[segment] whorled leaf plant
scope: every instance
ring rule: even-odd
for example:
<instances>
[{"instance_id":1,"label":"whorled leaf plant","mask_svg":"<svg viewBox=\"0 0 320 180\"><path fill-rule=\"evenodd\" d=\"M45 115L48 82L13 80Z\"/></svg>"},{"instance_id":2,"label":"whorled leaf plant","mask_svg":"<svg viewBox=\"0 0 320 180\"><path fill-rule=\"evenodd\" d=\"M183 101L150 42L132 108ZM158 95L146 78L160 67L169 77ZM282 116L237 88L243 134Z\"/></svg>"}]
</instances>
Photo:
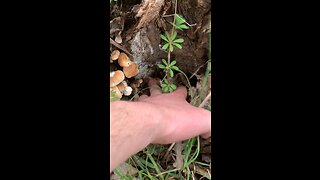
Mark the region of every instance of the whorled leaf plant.
<instances>
[{"instance_id":1,"label":"whorled leaf plant","mask_svg":"<svg viewBox=\"0 0 320 180\"><path fill-rule=\"evenodd\" d=\"M167 30L164 34L160 34L161 39L164 41L164 46L163 44L162 49L168 53L168 60L162 59L162 64L158 64L159 68L164 70L165 71L165 75L162 81L161 82L162 91L165 92L171 92L175 90L176 89L176 85L171 82L170 81L168 77L173 77L174 75L174 71L177 71L181 73L188 79L184 73L176 66L176 61L174 60L170 61L170 55L174 50L175 47L181 49L183 48L181 43L185 42L183 38L179 38L177 37L178 33L177 33L176 29L183 31L185 29L189 29L189 27L185 24L186 22L184 18L180 15L176 14L174 14L174 19L173 23L170 23L174 26L173 27L170 34ZM189 85L191 84L188 81Z\"/></svg>"}]
</instances>

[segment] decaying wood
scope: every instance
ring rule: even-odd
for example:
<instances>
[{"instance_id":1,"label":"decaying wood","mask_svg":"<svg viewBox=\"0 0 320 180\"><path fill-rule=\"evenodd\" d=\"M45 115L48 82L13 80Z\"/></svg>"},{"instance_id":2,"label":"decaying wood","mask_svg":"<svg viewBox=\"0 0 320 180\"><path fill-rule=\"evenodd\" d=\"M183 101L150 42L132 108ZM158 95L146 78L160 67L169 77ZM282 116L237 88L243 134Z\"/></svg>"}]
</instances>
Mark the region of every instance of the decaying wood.
<instances>
[{"instance_id":1,"label":"decaying wood","mask_svg":"<svg viewBox=\"0 0 320 180\"><path fill-rule=\"evenodd\" d=\"M160 11L164 4L164 0L144 0L142 5L138 11L136 15L136 17L140 17L140 19L138 25L136 26L136 30L140 29L142 27L146 24L151 22L152 21L158 16L159 16Z\"/></svg>"}]
</instances>

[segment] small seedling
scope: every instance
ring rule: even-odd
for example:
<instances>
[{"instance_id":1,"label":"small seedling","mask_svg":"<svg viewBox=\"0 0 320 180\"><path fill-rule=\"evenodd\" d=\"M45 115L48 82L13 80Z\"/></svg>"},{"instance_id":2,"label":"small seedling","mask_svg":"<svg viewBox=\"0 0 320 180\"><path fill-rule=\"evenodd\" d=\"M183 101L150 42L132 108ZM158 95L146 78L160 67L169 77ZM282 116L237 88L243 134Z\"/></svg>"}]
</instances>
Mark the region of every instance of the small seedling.
<instances>
[{"instance_id":1,"label":"small seedling","mask_svg":"<svg viewBox=\"0 0 320 180\"><path fill-rule=\"evenodd\" d=\"M163 92L167 92L165 93L170 92L174 92L172 91L176 90L177 86L174 84L169 82L168 79L165 78L163 83L161 85Z\"/></svg>"},{"instance_id":2,"label":"small seedling","mask_svg":"<svg viewBox=\"0 0 320 180\"><path fill-rule=\"evenodd\" d=\"M162 59L162 63L164 64L159 64L159 66L158 64L159 68L163 69L167 72L168 72L171 78L172 76L173 78L174 74L173 70L180 71L180 70L176 65L175 67L176 62L174 59L170 64L169 66L168 63L164 60L166 59Z\"/></svg>"},{"instance_id":3,"label":"small seedling","mask_svg":"<svg viewBox=\"0 0 320 180\"><path fill-rule=\"evenodd\" d=\"M174 31L172 36L170 36L170 35L166 30L165 35L165 36L161 34L160 36L161 38L162 39L167 42L163 45L162 49L165 50L169 47L170 52L173 52L173 45L179 48L180 49L182 49L182 45L178 43L183 43L184 41L184 39L180 38L176 39L177 35L177 33L178 32Z\"/></svg>"}]
</instances>

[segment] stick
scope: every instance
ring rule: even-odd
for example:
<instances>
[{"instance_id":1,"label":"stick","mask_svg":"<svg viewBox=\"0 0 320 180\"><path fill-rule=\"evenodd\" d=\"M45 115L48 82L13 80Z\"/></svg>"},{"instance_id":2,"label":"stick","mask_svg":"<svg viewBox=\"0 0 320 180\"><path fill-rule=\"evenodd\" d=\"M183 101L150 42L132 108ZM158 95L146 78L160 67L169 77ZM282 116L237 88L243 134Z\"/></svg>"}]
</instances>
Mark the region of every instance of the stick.
<instances>
[{"instance_id":1,"label":"stick","mask_svg":"<svg viewBox=\"0 0 320 180\"><path fill-rule=\"evenodd\" d=\"M128 51L127 51L125 47L124 49L124 47L120 45L112 39L110 37L110 43L123 51L129 55L132 56L132 54Z\"/></svg>"},{"instance_id":2,"label":"stick","mask_svg":"<svg viewBox=\"0 0 320 180\"><path fill-rule=\"evenodd\" d=\"M199 108L200 108L204 107L205 103L209 100L211 96L211 92L210 92L199 106Z\"/></svg>"}]
</instances>

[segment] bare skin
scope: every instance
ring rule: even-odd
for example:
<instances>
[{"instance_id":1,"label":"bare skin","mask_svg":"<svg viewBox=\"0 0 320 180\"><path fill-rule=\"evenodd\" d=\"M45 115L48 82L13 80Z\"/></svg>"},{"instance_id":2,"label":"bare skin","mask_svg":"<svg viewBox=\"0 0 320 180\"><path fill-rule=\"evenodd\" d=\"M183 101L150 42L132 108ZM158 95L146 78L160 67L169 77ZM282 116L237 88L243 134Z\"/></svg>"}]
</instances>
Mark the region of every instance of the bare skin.
<instances>
[{"instance_id":1,"label":"bare skin","mask_svg":"<svg viewBox=\"0 0 320 180\"><path fill-rule=\"evenodd\" d=\"M191 105L186 101L187 91L185 87L180 87L174 92L167 94L162 94L161 89L156 80L150 80L149 82L150 92L151 96L141 96L137 102L120 101L112 102L110 106L111 117L111 121L110 125L111 129L110 144L111 142L110 153L110 172L117 166L132 155L138 152L150 144L168 144L188 139L200 135L206 138L210 137L211 131L211 113L204 109L195 107Z\"/></svg>"}]
</instances>

